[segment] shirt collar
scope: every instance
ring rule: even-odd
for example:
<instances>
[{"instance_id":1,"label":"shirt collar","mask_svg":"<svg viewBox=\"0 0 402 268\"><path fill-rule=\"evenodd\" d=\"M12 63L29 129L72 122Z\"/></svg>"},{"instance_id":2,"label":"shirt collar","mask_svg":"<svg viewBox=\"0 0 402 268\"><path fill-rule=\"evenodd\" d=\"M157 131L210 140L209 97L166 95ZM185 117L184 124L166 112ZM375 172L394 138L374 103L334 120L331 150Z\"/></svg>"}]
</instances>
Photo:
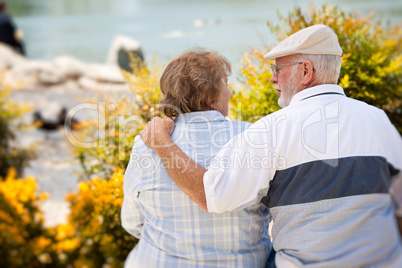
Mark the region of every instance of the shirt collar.
<instances>
[{"instance_id":1,"label":"shirt collar","mask_svg":"<svg viewBox=\"0 0 402 268\"><path fill-rule=\"evenodd\" d=\"M192 123L201 122L220 121L224 121L226 120L224 116L219 112L215 110L211 110L209 111L200 111L182 114L178 115L174 120L176 124L179 123Z\"/></svg>"},{"instance_id":2,"label":"shirt collar","mask_svg":"<svg viewBox=\"0 0 402 268\"><path fill-rule=\"evenodd\" d=\"M289 105L290 106L295 104L305 99L309 98L323 94L339 94L345 96L346 96L344 93L343 88L337 85L333 84L323 84L325 85L320 85L305 89L301 91L294 95Z\"/></svg>"}]
</instances>

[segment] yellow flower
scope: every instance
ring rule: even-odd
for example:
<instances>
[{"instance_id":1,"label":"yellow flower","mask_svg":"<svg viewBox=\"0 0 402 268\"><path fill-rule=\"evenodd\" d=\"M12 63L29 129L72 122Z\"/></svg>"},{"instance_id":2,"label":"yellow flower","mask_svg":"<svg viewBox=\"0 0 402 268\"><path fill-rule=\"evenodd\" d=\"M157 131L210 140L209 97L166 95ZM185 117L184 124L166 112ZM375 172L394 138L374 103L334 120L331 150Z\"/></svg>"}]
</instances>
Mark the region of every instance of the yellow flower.
<instances>
[{"instance_id":1,"label":"yellow flower","mask_svg":"<svg viewBox=\"0 0 402 268\"><path fill-rule=\"evenodd\" d=\"M50 239L43 237L39 237L36 242L36 247L40 248L44 248L50 245L52 241Z\"/></svg>"},{"instance_id":2,"label":"yellow flower","mask_svg":"<svg viewBox=\"0 0 402 268\"><path fill-rule=\"evenodd\" d=\"M56 239L59 241L64 240L62 239L70 238L75 236L75 230L73 226L69 224L61 224L57 226L57 230Z\"/></svg>"},{"instance_id":3,"label":"yellow flower","mask_svg":"<svg viewBox=\"0 0 402 268\"><path fill-rule=\"evenodd\" d=\"M17 175L15 168L12 167L10 168L9 169L6 176L6 180L12 180L16 178L16 173Z\"/></svg>"},{"instance_id":4,"label":"yellow flower","mask_svg":"<svg viewBox=\"0 0 402 268\"><path fill-rule=\"evenodd\" d=\"M80 241L76 238L70 238L72 239L67 239L62 241L58 243L58 249L64 251L71 251L77 249L80 245Z\"/></svg>"},{"instance_id":5,"label":"yellow flower","mask_svg":"<svg viewBox=\"0 0 402 268\"><path fill-rule=\"evenodd\" d=\"M81 182L79 185L79 189L80 191L84 191L84 192L89 190L89 184L86 182Z\"/></svg>"},{"instance_id":6,"label":"yellow flower","mask_svg":"<svg viewBox=\"0 0 402 268\"><path fill-rule=\"evenodd\" d=\"M48 193L43 192L43 193L40 194L39 199L42 200L48 199L49 197Z\"/></svg>"}]
</instances>

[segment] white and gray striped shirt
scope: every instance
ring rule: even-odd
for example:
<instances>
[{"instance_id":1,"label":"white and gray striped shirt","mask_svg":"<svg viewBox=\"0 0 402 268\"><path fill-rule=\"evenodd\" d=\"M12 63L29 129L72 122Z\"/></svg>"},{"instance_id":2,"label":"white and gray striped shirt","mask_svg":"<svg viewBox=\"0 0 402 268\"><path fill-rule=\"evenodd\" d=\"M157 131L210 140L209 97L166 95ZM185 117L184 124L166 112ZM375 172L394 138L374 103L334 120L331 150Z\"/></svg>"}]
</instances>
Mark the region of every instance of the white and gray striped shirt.
<instances>
[{"instance_id":1,"label":"white and gray striped shirt","mask_svg":"<svg viewBox=\"0 0 402 268\"><path fill-rule=\"evenodd\" d=\"M214 212L230 211L262 202L269 206L273 219L273 245L276 252L276 266L281 267L402 267L402 247L395 220L393 206L389 192L389 186L391 177L402 171L402 141L400 135L382 110L345 96L342 88L336 85L320 85L300 91L292 99L289 106L258 121L244 132L233 139L218 153L204 176L204 181L208 210ZM229 156L234 160L229 162L224 159Z\"/></svg>"}]
</instances>

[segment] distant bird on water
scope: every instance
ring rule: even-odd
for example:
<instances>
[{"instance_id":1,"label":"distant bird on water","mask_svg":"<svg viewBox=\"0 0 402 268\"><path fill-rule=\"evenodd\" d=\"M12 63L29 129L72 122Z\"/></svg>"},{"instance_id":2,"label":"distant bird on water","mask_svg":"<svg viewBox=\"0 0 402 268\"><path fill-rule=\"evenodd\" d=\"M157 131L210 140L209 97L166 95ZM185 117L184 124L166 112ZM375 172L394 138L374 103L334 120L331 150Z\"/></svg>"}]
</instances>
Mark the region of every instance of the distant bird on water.
<instances>
[{"instance_id":1,"label":"distant bird on water","mask_svg":"<svg viewBox=\"0 0 402 268\"><path fill-rule=\"evenodd\" d=\"M59 113L56 120L51 120L43 118L42 114L38 111L35 111L33 117L33 122L36 127L46 132L50 132L58 130L60 128L65 126L72 130L76 130L80 128L80 123L77 119L71 118L71 120L67 120L67 114L68 109L64 106ZM67 122L68 124L65 123Z\"/></svg>"}]
</instances>

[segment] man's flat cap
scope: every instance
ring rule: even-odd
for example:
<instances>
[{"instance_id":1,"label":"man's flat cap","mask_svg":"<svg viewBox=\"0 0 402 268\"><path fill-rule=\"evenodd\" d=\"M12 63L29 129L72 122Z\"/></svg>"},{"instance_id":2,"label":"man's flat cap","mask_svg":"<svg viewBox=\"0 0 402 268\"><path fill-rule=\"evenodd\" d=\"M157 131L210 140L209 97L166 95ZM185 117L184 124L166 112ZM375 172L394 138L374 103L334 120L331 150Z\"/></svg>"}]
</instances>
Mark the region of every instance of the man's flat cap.
<instances>
[{"instance_id":1,"label":"man's flat cap","mask_svg":"<svg viewBox=\"0 0 402 268\"><path fill-rule=\"evenodd\" d=\"M281 42L274 48L264 56L264 59L269 60L273 60L277 58L294 54L307 54L330 55L342 56L343 54L342 50L339 44L337 35L335 33L330 27L323 25L314 25L301 30L291 35Z\"/></svg>"}]
</instances>

